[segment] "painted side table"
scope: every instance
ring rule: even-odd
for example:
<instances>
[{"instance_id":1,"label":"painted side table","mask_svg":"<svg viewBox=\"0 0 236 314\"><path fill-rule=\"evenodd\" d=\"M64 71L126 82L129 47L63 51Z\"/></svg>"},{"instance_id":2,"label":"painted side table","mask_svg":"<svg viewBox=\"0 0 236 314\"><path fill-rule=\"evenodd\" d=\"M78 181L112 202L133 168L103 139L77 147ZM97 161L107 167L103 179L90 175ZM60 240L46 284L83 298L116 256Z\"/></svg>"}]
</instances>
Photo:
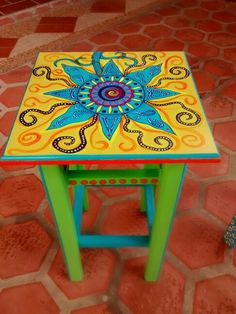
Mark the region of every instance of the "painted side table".
<instances>
[{"instance_id":1,"label":"painted side table","mask_svg":"<svg viewBox=\"0 0 236 314\"><path fill-rule=\"evenodd\" d=\"M44 52L39 54L2 158L2 162L39 165L43 180L54 215L69 276L73 280L80 280L82 276L82 268L78 246L122 246L138 245L132 237L109 238L83 237L78 235L79 228L76 224L76 218L73 214L67 190L68 180L80 187L103 184L118 185L131 185L135 184L146 185L147 207L150 207L152 188L158 181L158 198L150 225L150 236L138 240L149 247L145 278L151 281L158 277L184 175L186 164L193 162L214 162L220 159L199 99L184 52ZM141 163L146 165L144 170L116 172L81 170L79 166L67 167L71 164L79 165L100 163L110 164L123 163ZM81 188L78 195L82 198Z\"/></svg>"}]
</instances>

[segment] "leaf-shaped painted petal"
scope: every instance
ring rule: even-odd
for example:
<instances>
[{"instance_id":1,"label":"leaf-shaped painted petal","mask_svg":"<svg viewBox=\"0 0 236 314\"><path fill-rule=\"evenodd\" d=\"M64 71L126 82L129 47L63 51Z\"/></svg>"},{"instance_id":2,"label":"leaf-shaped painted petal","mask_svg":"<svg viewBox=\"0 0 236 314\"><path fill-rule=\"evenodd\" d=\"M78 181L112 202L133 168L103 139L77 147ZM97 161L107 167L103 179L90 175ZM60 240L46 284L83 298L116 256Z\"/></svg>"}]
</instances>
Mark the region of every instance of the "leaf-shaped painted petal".
<instances>
[{"instance_id":1,"label":"leaf-shaped painted petal","mask_svg":"<svg viewBox=\"0 0 236 314\"><path fill-rule=\"evenodd\" d=\"M123 75L119 68L118 67L113 61L114 60L111 60L104 66L102 75L105 76L121 76Z\"/></svg>"},{"instance_id":2,"label":"leaf-shaped painted petal","mask_svg":"<svg viewBox=\"0 0 236 314\"><path fill-rule=\"evenodd\" d=\"M101 67L100 60L102 56L102 52L94 52L92 56L92 63L95 71L98 76L100 76L102 71Z\"/></svg>"},{"instance_id":3,"label":"leaf-shaped painted petal","mask_svg":"<svg viewBox=\"0 0 236 314\"><path fill-rule=\"evenodd\" d=\"M151 66L150 66L144 69L135 71L128 74L128 77L136 81L142 85L146 85L147 84L156 76L161 72L161 68L162 64L157 64L159 65Z\"/></svg>"},{"instance_id":4,"label":"leaf-shaped painted petal","mask_svg":"<svg viewBox=\"0 0 236 314\"><path fill-rule=\"evenodd\" d=\"M72 88L57 90L52 91L44 93L45 95L49 95L65 99L70 100L77 101L78 99L78 94L79 88L75 87L77 88Z\"/></svg>"},{"instance_id":5,"label":"leaf-shaped painted petal","mask_svg":"<svg viewBox=\"0 0 236 314\"><path fill-rule=\"evenodd\" d=\"M89 72L80 67L76 66L71 66L63 64L62 65L63 67L65 72L69 75L72 81L78 85L82 85L87 81L98 78L99 77L95 74Z\"/></svg>"},{"instance_id":6,"label":"leaf-shaped painted petal","mask_svg":"<svg viewBox=\"0 0 236 314\"><path fill-rule=\"evenodd\" d=\"M53 120L51 124L48 129L53 129L60 128L73 123L83 122L86 121L94 115L95 114L91 112L80 105L78 104L74 105L70 105L72 106L63 114L57 118Z\"/></svg>"},{"instance_id":7,"label":"leaf-shaped painted petal","mask_svg":"<svg viewBox=\"0 0 236 314\"><path fill-rule=\"evenodd\" d=\"M178 95L180 93L178 92L172 91L172 90L157 88L146 87L144 88L145 94L145 98L146 102L148 100L160 99L172 96Z\"/></svg>"},{"instance_id":8,"label":"leaf-shaped painted petal","mask_svg":"<svg viewBox=\"0 0 236 314\"><path fill-rule=\"evenodd\" d=\"M142 103L141 106L127 114L128 117L133 120L139 123L145 124L154 128L159 129L166 132L174 134L173 130L171 128L167 123L162 120L160 115L156 109L145 103Z\"/></svg>"},{"instance_id":9,"label":"leaf-shaped painted petal","mask_svg":"<svg viewBox=\"0 0 236 314\"><path fill-rule=\"evenodd\" d=\"M112 140L111 139L119 124L121 120L122 116L123 115L117 115L101 114L103 115L99 115L99 117L102 128L104 134L107 138L108 140Z\"/></svg>"}]
</instances>

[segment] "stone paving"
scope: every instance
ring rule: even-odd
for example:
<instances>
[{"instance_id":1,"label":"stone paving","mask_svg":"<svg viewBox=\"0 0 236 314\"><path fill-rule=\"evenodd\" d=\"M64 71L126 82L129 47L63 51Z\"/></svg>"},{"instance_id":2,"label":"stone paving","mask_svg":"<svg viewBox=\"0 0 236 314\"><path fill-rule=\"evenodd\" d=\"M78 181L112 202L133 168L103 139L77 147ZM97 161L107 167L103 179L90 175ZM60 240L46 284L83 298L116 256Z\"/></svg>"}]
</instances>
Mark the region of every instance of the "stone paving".
<instances>
[{"instance_id":1,"label":"stone paving","mask_svg":"<svg viewBox=\"0 0 236 314\"><path fill-rule=\"evenodd\" d=\"M59 1L50 1L50 15L47 10L36 17L37 25L32 23L32 17L22 13L20 35L16 35L18 22L12 20L12 15L6 16L9 20L0 31L0 61L2 68L0 78L0 147L2 151L33 66L36 53L44 47L49 50L77 51L104 50L110 51L129 50L185 50L208 118L222 158L219 164L193 164L189 166L179 203L160 280L154 284L143 281L143 272L147 253L146 249L83 249L82 254L85 270L84 282L70 282L67 277L52 218L36 167L16 166L4 166L0 168L0 314L47 314L102 314L106 313L143 314L236 314L236 251L228 249L222 239L225 228L236 211L236 113L235 109L236 91L236 5L234 1L208 0L143 1L143 7L136 1L127 0L114 6L114 12L108 5L107 12L103 1L83 2L80 16L70 20L70 24L80 28L68 29L65 22L66 35L55 30L55 36L45 27L42 33L36 32L50 21L49 17L73 17L70 0L60 10ZM142 234L147 231L145 216L140 212L140 191L135 188L101 188L89 189L90 210L83 217L83 232L104 233L135 233ZM30 43L34 43L36 38L43 40L31 50ZM3 40L9 49L2 49ZM28 47L23 41L24 36L28 41ZM34 25L26 31L25 25Z\"/></svg>"}]
</instances>

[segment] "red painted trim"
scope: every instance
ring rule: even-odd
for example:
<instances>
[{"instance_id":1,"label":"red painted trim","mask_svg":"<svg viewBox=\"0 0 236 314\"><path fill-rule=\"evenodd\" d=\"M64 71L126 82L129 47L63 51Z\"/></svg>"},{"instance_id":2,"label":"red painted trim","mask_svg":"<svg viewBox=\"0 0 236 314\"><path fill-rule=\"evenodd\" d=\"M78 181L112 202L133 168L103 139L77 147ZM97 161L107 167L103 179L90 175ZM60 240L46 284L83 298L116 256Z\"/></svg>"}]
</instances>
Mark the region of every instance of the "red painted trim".
<instances>
[{"instance_id":1,"label":"red painted trim","mask_svg":"<svg viewBox=\"0 0 236 314\"><path fill-rule=\"evenodd\" d=\"M161 160L163 159L153 160L83 160L57 161L42 161L44 160L36 161L28 161L24 160L15 161L7 160L9 161L4 160L0 160L0 166L13 166L18 165L16 166L41 165L68 165L72 164L93 165L108 164L112 165L121 164L161 164L168 163L166 164L187 163L216 163L221 161L221 158L214 158L212 159L173 159L167 160L169 159Z\"/></svg>"}]
</instances>

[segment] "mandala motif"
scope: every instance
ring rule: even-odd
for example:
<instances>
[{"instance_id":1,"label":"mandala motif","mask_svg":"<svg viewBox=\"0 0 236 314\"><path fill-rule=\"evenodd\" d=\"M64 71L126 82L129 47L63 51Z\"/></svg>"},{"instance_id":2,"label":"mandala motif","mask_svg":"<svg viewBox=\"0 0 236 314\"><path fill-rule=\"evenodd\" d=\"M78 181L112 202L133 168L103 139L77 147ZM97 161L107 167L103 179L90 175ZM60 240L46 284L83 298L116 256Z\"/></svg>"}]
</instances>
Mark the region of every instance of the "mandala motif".
<instances>
[{"instance_id":1,"label":"mandala motif","mask_svg":"<svg viewBox=\"0 0 236 314\"><path fill-rule=\"evenodd\" d=\"M127 117L140 123L146 124L170 133L174 133L170 126L162 120L158 111L145 102L145 101L163 98L178 94L178 92L165 89L147 87L146 85L156 76L161 72L161 65L151 66L141 71L135 71L125 76L121 72L112 59L104 67L101 76L88 72L80 67L63 65L64 70L70 77L73 82L77 84L78 87L48 92L47 94L69 100L73 100L77 103L69 108L67 112L53 121L50 127L50 129L64 126L71 123L76 123L86 121L96 114L98 114L100 123L101 123L104 135L110 140L114 134L121 120L123 114Z\"/></svg>"},{"instance_id":2,"label":"mandala motif","mask_svg":"<svg viewBox=\"0 0 236 314\"><path fill-rule=\"evenodd\" d=\"M144 67L147 57L153 58L150 60L156 60L154 55L144 55L142 58L143 63L127 67L123 73L111 57L102 67L101 59L106 59L101 52L95 52L92 56L92 62L89 64L90 68L86 70L86 65L81 66L77 60L71 60L75 65L62 64L63 71L70 78L70 82L64 78L51 78L51 68L46 66L41 66L33 70L34 76L41 76L45 75L48 80L62 80L69 86L65 89L55 90L44 93L44 95L61 98L68 101L56 104L48 111L30 109L21 113L20 118L20 122L26 126L30 126L36 123L37 118L31 114L32 122L25 122L25 115L30 112L38 112L41 114L49 114L58 106L68 106L67 111L52 121L48 129L49 130L61 128L69 125L82 123L88 121L88 124L79 129L80 144L75 148L72 149L62 148L60 144L61 140L67 146L73 145L76 141L74 137L70 136L62 136L55 139L52 144L54 148L64 153L75 153L85 148L87 143L85 132L86 129L100 122L104 136L110 142L117 131L119 125L125 120L122 126L123 130L128 133L137 133L137 143L142 147L151 150L162 151L170 149L173 145L171 139L166 135L170 134L175 135L174 131L168 123L163 120L159 112L151 102L155 102L161 99L166 99L179 94L179 92L159 87L161 81L167 79L173 79L168 77L158 77L162 70L162 64L152 65ZM135 130L129 128L129 123L132 121L145 125L157 130L162 131L162 135L155 137L154 142L158 145L152 146L144 144L142 140L144 134L139 129ZM170 69L171 75L185 74L178 79L186 78L190 73L186 68L177 66ZM196 119L200 118L191 110L182 105L180 106L187 111L181 113L176 116L177 122L184 124L181 120L184 114L189 119L195 114ZM155 77L157 85L149 86ZM188 122L183 122L187 125L194 125ZM57 65L61 59L53 63ZM163 140L168 144L163 146ZM93 68L91 72L91 64Z\"/></svg>"}]
</instances>

